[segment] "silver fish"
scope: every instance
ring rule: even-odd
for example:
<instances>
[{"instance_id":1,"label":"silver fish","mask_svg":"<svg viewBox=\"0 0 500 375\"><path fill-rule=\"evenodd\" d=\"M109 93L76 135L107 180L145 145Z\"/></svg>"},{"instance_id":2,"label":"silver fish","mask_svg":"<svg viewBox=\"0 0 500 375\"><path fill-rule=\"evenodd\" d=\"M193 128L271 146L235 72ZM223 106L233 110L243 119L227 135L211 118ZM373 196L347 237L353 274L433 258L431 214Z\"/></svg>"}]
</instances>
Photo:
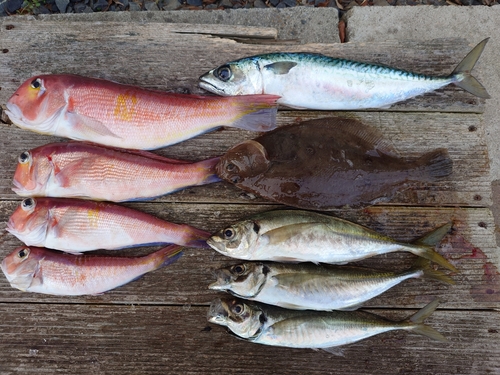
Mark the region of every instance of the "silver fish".
<instances>
[{"instance_id":1,"label":"silver fish","mask_svg":"<svg viewBox=\"0 0 500 375\"><path fill-rule=\"evenodd\" d=\"M354 223L334 217L307 211L289 210L275 210L255 215L223 229L210 237L207 241L210 247L224 255L235 258L246 260L289 262L306 262L340 264L360 260L376 255L399 251L406 251L435 262L453 271L458 270L438 253L433 248L451 228L451 223L443 225L412 244L398 242L391 238Z\"/></svg>"},{"instance_id":2,"label":"silver fish","mask_svg":"<svg viewBox=\"0 0 500 375\"><path fill-rule=\"evenodd\" d=\"M443 273L429 268L430 262L423 258L419 258L414 266L403 272L381 271L362 267L346 266L319 266L308 263L300 264L284 264L268 262L248 262L223 268L216 271L217 280L208 287L214 290L227 291L235 296L285 308L301 310L309 309L326 311L333 310L354 310L368 300L377 296L396 285L410 278L428 278L454 285L454 281Z\"/></svg>"},{"instance_id":3,"label":"silver fish","mask_svg":"<svg viewBox=\"0 0 500 375\"><path fill-rule=\"evenodd\" d=\"M384 66L330 57L319 54L305 53L272 53L248 57L227 63L206 73L199 78L199 86L206 90L223 96L255 94L269 94L282 96L277 102L293 108L327 110L348 110L374 108L386 108L393 104L440 88L452 83L480 98L490 98L489 94L479 81L470 74L481 54L489 38L479 43L457 66L448 76L428 76Z\"/></svg>"},{"instance_id":4,"label":"silver fish","mask_svg":"<svg viewBox=\"0 0 500 375\"><path fill-rule=\"evenodd\" d=\"M329 351L335 347L356 342L381 333L396 330L404 330L423 335L439 341L446 342L446 338L431 327L423 324L424 320L432 314L439 304L437 300L430 303L408 319L397 322L391 321L374 314L360 311L347 312L343 311L335 311L331 312L290 310L272 306L232 298L230 299L218 299L212 302L207 317L210 322L228 327L234 334L251 342L267 345L297 348L325 349Z\"/></svg>"}]
</instances>

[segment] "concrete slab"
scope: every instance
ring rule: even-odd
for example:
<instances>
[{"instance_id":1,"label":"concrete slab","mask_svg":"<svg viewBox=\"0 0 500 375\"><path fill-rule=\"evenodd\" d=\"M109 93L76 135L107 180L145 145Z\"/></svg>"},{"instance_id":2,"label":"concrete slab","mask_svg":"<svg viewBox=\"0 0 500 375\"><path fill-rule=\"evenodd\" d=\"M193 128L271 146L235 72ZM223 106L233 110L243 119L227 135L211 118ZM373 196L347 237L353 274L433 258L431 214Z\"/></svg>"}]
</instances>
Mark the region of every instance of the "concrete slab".
<instances>
[{"instance_id":1,"label":"concrete slab","mask_svg":"<svg viewBox=\"0 0 500 375\"><path fill-rule=\"evenodd\" d=\"M303 43L333 43L340 42L338 34L338 11L334 8L297 7L284 9L247 9L200 11L184 10L156 12L114 12L83 14L40 15L35 19L42 20L94 21L106 21L125 22L129 21L142 22L191 23L194 24L215 24L249 26L258 26L273 27L278 29L278 39L295 39Z\"/></svg>"},{"instance_id":2,"label":"concrete slab","mask_svg":"<svg viewBox=\"0 0 500 375\"><path fill-rule=\"evenodd\" d=\"M410 39L425 40L440 38L463 38L469 41L471 48L484 38L492 36L474 70L492 97L486 101L484 118L486 138L488 143L494 204L492 208L498 229L500 220L500 157L500 78L498 60L498 52L500 48L500 39L495 35L500 23L500 5L490 7L393 7L360 7L354 8L346 14L347 28L347 40L351 42L370 42L380 40L406 40ZM500 243L499 237L496 244Z\"/></svg>"}]
</instances>

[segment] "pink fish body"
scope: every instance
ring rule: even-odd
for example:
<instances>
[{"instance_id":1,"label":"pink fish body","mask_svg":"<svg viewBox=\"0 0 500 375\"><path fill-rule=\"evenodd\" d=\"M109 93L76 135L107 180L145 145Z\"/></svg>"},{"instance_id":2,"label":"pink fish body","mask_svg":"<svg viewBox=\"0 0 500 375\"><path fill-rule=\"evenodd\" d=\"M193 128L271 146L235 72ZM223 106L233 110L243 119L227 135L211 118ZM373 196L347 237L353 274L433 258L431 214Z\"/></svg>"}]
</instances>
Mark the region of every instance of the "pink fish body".
<instances>
[{"instance_id":1,"label":"pink fish body","mask_svg":"<svg viewBox=\"0 0 500 375\"><path fill-rule=\"evenodd\" d=\"M43 75L30 78L20 86L7 103L7 113L12 122L22 128L45 134L56 135L78 140L84 140L111 146L132 149L155 149L177 143L222 126L229 126L258 131L267 131L276 127L276 100L280 97L268 95L254 95L234 97L218 97L175 94L145 89L104 80L66 74L58 75Z\"/></svg>"},{"instance_id":2,"label":"pink fish body","mask_svg":"<svg viewBox=\"0 0 500 375\"><path fill-rule=\"evenodd\" d=\"M11 286L24 291L55 295L85 295L100 294L125 284L147 273L174 262L182 255L181 247L177 245L171 245L149 255L138 257L114 257L95 255L80 255L68 254L37 247L20 247L16 249L3 260L0 266Z\"/></svg>"},{"instance_id":3,"label":"pink fish body","mask_svg":"<svg viewBox=\"0 0 500 375\"><path fill-rule=\"evenodd\" d=\"M115 201L140 200L149 199L170 193L188 186L201 185L219 181L215 173L215 166L220 158L216 158L194 163L169 159L144 151L131 151L109 148L81 142L66 142L49 144L22 153L19 158L13 182L13 190L20 196L74 197L88 199Z\"/></svg>"},{"instance_id":4,"label":"pink fish body","mask_svg":"<svg viewBox=\"0 0 500 375\"><path fill-rule=\"evenodd\" d=\"M128 247L157 244L174 243L180 245L194 247L207 247L206 243L209 233L190 226L171 223L142 212L133 209L110 203L61 198L26 198L10 217L6 230L29 246L45 247L72 253L76 253L101 249L116 250Z\"/></svg>"}]
</instances>

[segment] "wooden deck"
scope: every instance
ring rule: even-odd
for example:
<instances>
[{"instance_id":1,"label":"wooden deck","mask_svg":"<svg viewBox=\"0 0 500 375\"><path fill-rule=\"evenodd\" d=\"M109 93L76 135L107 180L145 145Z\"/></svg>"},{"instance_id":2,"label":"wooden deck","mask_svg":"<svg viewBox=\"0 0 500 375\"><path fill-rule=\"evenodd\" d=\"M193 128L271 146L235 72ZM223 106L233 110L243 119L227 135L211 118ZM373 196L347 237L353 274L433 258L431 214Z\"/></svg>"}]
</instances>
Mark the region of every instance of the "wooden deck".
<instances>
[{"instance_id":1,"label":"wooden deck","mask_svg":"<svg viewBox=\"0 0 500 375\"><path fill-rule=\"evenodd\" d=\"M343 113L283 110L279 112L279 124L332 115L353 116L380 129L403 155L416 156L439 147L447 147L454 162L454 173L445 181L401 192L391 203L359 210L339 209L330 213L362 224L403 241L410 241L451 220L455 230L445 238L438 250L461 271L454 278L457 284L449 286L423 280L409 280L366 304L368 310L390 318L403 319L436 297L444 302L427 322L448 337L449 343L441 344L420 336L398 332L380 335L345 347L345 357L337 357L322 351L298 350L260 346L235 339L221 327L209 324L206 319L208 303L219 295L206 287L212 280L212 269L236 262L210 250L188 249L176 264L149 274L139 280L100 296L60 297L24 293L10 287L5 278L0 275L0 375L21 374L268 374L499 374L500 292L499 255L494 236L495 227L489 207L492 203L488 156L482 115L484 102L452 86L397 105L389 111L370 111ZM423 44L415 41L362 44L281 45L273 29L195 25L38 22L4 18L0 23L0 103L4 104L23 80L40 73L75 73L163 90L202 93L196 86L197 77L209 69L234 58L269 51L308 51L380 63L429 74L448 74L472 47L465 40L437 40ZM226 183L188 189L147 203L134 203L128 205L175 222L191 224L212 232L247 215L277 207L258 198L251 197ZM21 200L10 189L17 158L21 152L58 139L33 133L3 123L0 127L0 228L4 228L10 215ZM164 156L197 160L221 154L239 141L257 136L246 131L223 129L159 151ZM402 270L411 265L413 257L398 253L359 262L374 267ZM1 239L0 258L4 257L21 243L6 233ZM144 254L153 249L128 249L122 254Z\"/></svg>"}]
</instances>

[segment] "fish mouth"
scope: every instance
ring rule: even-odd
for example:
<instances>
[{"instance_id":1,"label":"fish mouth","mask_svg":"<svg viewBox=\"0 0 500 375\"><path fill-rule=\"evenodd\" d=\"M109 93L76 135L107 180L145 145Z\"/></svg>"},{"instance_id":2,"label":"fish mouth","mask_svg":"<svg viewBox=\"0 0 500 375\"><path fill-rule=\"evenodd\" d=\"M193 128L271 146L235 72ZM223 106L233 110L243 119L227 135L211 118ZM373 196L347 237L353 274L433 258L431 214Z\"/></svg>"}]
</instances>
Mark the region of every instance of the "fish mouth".
<instances>
[{"instance_id":1,"label":"fish mouth","mask_svg":"<svg viewBox=\"0 0 500 375\"><path fill-rule=\"evenodd\" d=\"M228 317L228 314L226 309L221 299L219 298L213 301L210 306L207 315L207 320L212 323L222 325L226 325L225 323Z\"/></svg>"},{"instance_id":2,"label":"fish mouth","mask_svg":"<svg viewBox=\"0 0 500 375\"><path fill-rule=\"evenodd\" d=\"M199 87L200 87L210 92L226 96L229 95L225 93L225 90L218 87L213 84L206 79L204 74L204 76L199 77L200 82L198 83Z\"/></svg>"},{"instance_id":3,"label":"fish mouth","mask_svg":"<svg viewBox=\"0 0 500 375\"><path fill-rule=\"evenodd\" d=\"M13 191L18 195L24 197L32 196L34 188L33 190L29 190L25 188L25 186L17 180L15 179L13 179L13 187L10 189Z\"/></svg>"},{"instance_id":4,"label":"fish mouth","mask_svg":"<svg viewBox=\"0 0 500 375\"><path fill-rule=\"evenodd\" d=\"M19 230L18 232L15 228L15 224L13 219L11 218L10 218L7 224L7 226L5 230L10 233L14 235L19 234Z\"/></svg>"},{"instance_id":5,"label":"fish mouth","mask_svg":"<svg viewBox=\"0 0 500 375\"><path fill-rule=\"evenodd\" d=\"M15 104L11 103L7 103L6 105L7 109L5 112L8 116L11 121L16 124L19 122L20 123L25 123L24 119L23 118L21 109Z\"/></svg>"},{"instance_id":6,"label":"fish mouth","mask_svg":"<svg viewBox=\"0 0 500 375\"><path fill-rule=\"evenodd\" d=\"M220 281L217 281L210 284L209 283L208 289L220 291L224 291L226 290L226 286L220 283L218 282Z\"/></svg>"},{"instance_id":7,"label":"fish mouth","mask_svg":"<svg viewBox=\"0 0 500 375\"><path fill-rule=\"evenodd\" d=\"M223 253L221 254L226 254L226 252L224 250L223 244L212 237L211 237L207 239L206 242L210 247L218 252Z\"/></svg>"}]
</instances>

